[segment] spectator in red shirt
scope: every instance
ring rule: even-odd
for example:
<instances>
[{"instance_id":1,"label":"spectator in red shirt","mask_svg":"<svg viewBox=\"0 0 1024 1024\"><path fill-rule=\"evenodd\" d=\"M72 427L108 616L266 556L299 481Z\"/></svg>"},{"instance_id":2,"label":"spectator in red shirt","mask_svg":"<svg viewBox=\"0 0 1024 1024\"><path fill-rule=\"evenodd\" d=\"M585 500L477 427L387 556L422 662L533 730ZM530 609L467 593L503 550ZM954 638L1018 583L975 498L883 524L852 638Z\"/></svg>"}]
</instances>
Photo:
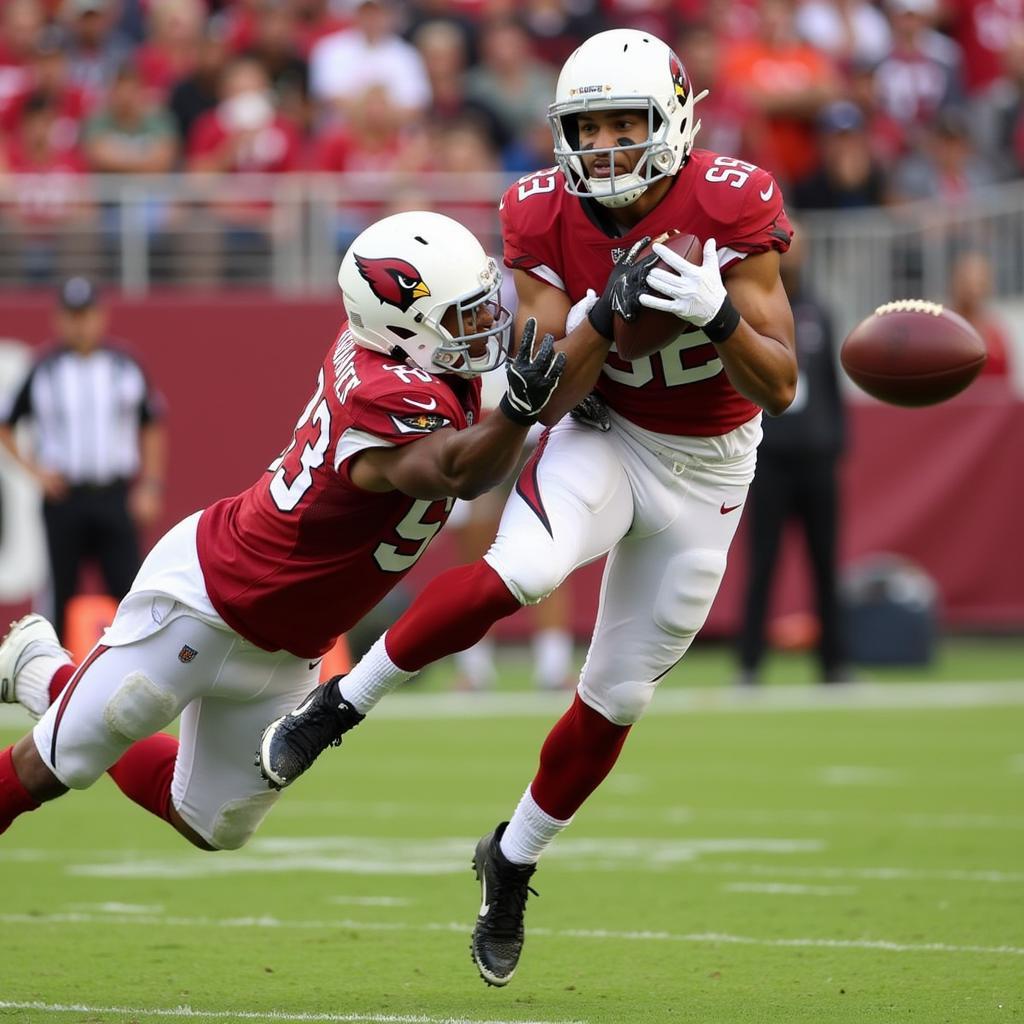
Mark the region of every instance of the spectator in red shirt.
<instances>
[{"instance_id":1,"label":"spectator in red shirt","mask_svg":"<svg viewBox=\"0 0 1024 1024\"><path fill-rule=\"evenodd\" d=\"M161 98L166 98L174 84L192 73L196 66L206 23L206 10L201 0L149 0L146 21L146 40L138 47L134 58L142 79L148 89Z\"/></svg>"},{"instance_id":2,"label":"spectator in red shirt","mask_svg":"<svg viewBox=\"0 0 1024 1024\"><path fill-rule=\"evenodd\" d=\"M349 28L352 22L351 18L333 10L329 0L272 0L273 6L287 14L291 21L291 37L297 53L303 60L308 60L311 49L317 41L327 35ZM232 4L223 14L227 23L225 28L228 45L232 51L239 53L248 51L258 35L258 21L268 5L266 0L245 0Z\"/></svg>"},{"instance_id":3,"label":"spectator in red shirt","mask_svg":"<svg viewBox=\"0 0 1024 1024\"><path fill-rule=\"evenodd\" d=\"M261 64L248 58L237 58L225 70L218 107L201 115L192 128L187 147L187 170L233 176L239 173L267 175L292 171L300 167L301 141L297 127L275 110L269 79ZM204 280L226 274L236 280L262 279L267 270L274 210L270 183L256 181L225 184L204 209L193 208L199 219L197 235L207 240L206 258L194 261L191 274ZM207 230L205 211L211 212L225 229L223 236Z\"/></svg>"},{"instance_id":4,"label":"spectator in red shirt","mask_svg":"<svg viewBox=\"0 0 1024 1024\"><path fill-rule=\"evenodd\" d=\"M976 94L992 84L1000 76L1001 58L1014 31L1024 23L1024 0L957 0L946 5L951 17L948 23L953 36L962 48L965 86L969 94Z\"/></svg>"},{"instance_id":5,"label":"spectator in red shirt","mask_svg":"<svg viewBox=\"0 0 1024 1024\"><path fill-rule=\"evenodd\" d=\"M67 60L62 50L59 30L49 26L36 37L30 61L26 65L26 88L12 98L0 116L0 128L9 135L16 132L26 100L32 95L49 97L57 111L51 142L58 149L71 149L78 143L81 124L86 114L86 99L83 91L69 81Z\"/></svg>"},{"instance_id":6,"label":"spectator in red shirt","mask_svg":"<svg viewBox=\"0 0 1024 1024\"><path fill-rule=\"evenodd\" d=\"M982 370L982 374L995 378L1007 378L1010 372L1009 355L1012 348L1008 327L992 310L990 304L993 292L992 264L985 253L975 250L962 252L954 263L950 277L950 306L974 327L985 342L988 352L988 358Z\"/></svg>"},{"instance_id":7,"label":"spectator in red shirt","mask_svg":"<svg viewBox=\"0 0 1024 1024\"><path fill-rule=\"evenodd\" d=\"M29 75L27 67L33 57L36 40L44 24L43 12L37 0L8 0L0 12L0 112L13 97L25 92L29 87Z\"/></svg>"},{"instance_id":8,"label":"spectator in red shirt","mask_svg":"<svg viewBox=\"0 0 1024 1024\"><path fill-rule=\"evenodd\" d=\"M82 176L85 170L84 162L75 149L59 148L53 144L54 128L60 112L50 97L40 94L27 97L17 133L7 142L6 167L13 175L30 175L27 179L15 177L10 187L9 200L4 209L6 222L0 231L3 244L10 247L9 261L19 264L25 277L36 282L46 281L84 269L93 254L93 232L77 230L90 223L95 217L95 206L87 197Z\"/></svg>"},{"instance_id":9,"label":"spectator in red shirt","mask_svg":"<svg viewBox=\"0 0 1024 1024\"><path fill-rule=\"evenodd\" d=\"M335 236L338 252L345 251L352 239L370 223L382 215L382 208L391 192L406 180L427 168L430 160L430 146L424 123L407 125L404 111L396 105L386 87L375 85L366 89L351 107L352 119L342 127L335 128L316 142L312 157L312 169L334 173L354 173L357 177L347 182L344 190L345 200L336 212Z\"/></svg>"},{"instance_id":10,"label":"spectator in red shirt","mask_svg":"<svg viewBox=\"0 0 1024 1024\"><path fill-rule=\"evenodd\" d=\"M261 64L247 57L233 60L225 72L220 92L221 98L217 108L202 115L193 127L188 140L188 170L193 171L278 173L296 169L299 163L300 139L296 126L276 111L269 80Z\"/></svg>"}]
</instances>

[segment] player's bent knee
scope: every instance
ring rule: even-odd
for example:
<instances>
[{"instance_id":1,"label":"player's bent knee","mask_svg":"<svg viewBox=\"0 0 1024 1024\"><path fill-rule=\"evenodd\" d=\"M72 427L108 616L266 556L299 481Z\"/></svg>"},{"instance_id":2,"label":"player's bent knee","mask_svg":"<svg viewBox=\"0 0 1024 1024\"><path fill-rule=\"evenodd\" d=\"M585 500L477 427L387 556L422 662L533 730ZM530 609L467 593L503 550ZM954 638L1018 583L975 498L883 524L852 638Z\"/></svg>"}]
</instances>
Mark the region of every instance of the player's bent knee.
<instances>
[{"instance_id":1,"label":"player's bent knee","mask_svg":"<svg viewBox=\"0 0 1024 1024\"><path fill-rule=\"evenodd\" d=\"M653 620L659 628L677 637L691 637L698 632L705 622L725 571L726 559L724 552L712 549L698 549L681 553L670 560L666 567L653 608Z\"/></svg>"},{"instance_id":2,"label":"player's bent knee","mask_svg":"<svg viewBox=\"0 0 1024 1024\"><path fill-rule=\"evenodd\" d=\"M241 848L250 840L280 795L275 792L268 791L225 803L217 812L212 825L209 838L213 847L218 850L233 850Z\"/></svg>"},{"instance_id":3,"label":"player's bent knee","mask_svg":"<svg viewBox=\"0 0 1024 1024\"><path fill-rule=\"evenodd\" d=\"M163 728L176 717L180 709L174 696L155 685L147 676L140 672L132 672L126 676L119 687L110 697L104 709L104 720L108 729L115 735L133 742L147 737Z\"/></svg>"},{"instance_id":4,"label":"player's bent knee","mask_svg":"<svg viewBox=\"0 0 1024 1024\"><path fill-rule=\"evenodd\" d=\"M518 560L513 560L507 566L498 559L492 561L488 556L487 561L507 586L514 597L523 605L537 604L555 590L561 583L567 574L561 565L551 562L545 563L543 559L522 557Z\"/></svg>"},{"instance_id":5,"label":"player's bent knee","mask_svg":"<svg viewBox=\"0 0 1024 1024\"><path fill-rule=\"evenodd\" d=\"M650 704L654 693L656 683L631 680L621 682L605 688L601 693L594 693L588 688L583 688L581 694L585 702L614 724L625 726L632 725L640 719Z\"/></svg>"}]
</instances>

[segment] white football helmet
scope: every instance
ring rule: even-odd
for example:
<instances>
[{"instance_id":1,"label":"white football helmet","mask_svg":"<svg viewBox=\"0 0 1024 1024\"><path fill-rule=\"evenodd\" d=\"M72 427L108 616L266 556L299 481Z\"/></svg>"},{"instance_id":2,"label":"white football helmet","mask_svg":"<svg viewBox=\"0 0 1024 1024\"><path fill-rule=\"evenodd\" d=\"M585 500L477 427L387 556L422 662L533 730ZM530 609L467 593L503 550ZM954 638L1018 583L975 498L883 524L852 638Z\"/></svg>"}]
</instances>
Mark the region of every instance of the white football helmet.
<instances>
[{"instance_id":1,"label":"white football helmet","mask_svg":"<svg viewBox=\"0 0 1024 1024\"><path fill-rule=\"evenodd\" d=\"M396 358L404 358L428 371L453 373L467 378L498 367L507 357L513 321L512 313L500 304L501 272L493 258L487 256L476 237L458 222L437 213L416 211L392 215L371 225L354 240L343 259L338 276L353 339L362 346ZM485 352L471 356L471 346L482 339L486 341ZM486 327L477 323L481 313L488 313L492 321ZM450 309L449 326L441 322Z\"/></svg>"},{"instance_id":2,"label":"white football helmet","mask_svg":"<svg viewBox=\"0 0 1024 1024\"><path fill-rule=\"evenodd\" d=\"M636 201L653 182L675 174L688 159L701 123L694 120L694 104L707 95L707 89L695 97L687 74L679 58L663 41L648 33L630 29L616 29L594 35L569 55L557 82L555 102L549 107L548 118L554 138L554 153L566 179L566 190L573 195L592 198L606 207L624 207ZM648 120L648 140L634 145L585 150L580 147L577 116L583 112L612 109L646 109ZM588 178L581 157L582 153L607 153L612 159L612 172L608 178ZM641 150L635 169L627 174L614 172L614 153Z\"/></svg>"}]
</instances>

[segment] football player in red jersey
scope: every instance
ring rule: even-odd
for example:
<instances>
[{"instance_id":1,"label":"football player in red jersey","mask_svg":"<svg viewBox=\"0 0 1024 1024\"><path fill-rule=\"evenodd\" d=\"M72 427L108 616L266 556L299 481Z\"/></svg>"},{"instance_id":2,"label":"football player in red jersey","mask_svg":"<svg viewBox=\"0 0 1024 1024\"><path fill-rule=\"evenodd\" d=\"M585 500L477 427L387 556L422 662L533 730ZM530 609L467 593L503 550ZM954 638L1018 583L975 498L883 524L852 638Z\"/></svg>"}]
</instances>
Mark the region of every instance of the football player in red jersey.
<instances>
[{"instance_id":1,"label":"football player in red jersey","mask_svg":"<svg viewBox=\"0 0 1024 1024\"><path fill-rule=\"evenodd\" d=\"M473 934L473 956L486 983L506 985L520 957L528 884L539 856L609 772L631 727L648 705L659 680L682 658L711 608L753 473L762 409L778 414L792 402L797 377L792 316L779 273L779 254L787 249L792 234L772 175L740 160L695 148L694 90L678 58L663 42L641 31L615 30L595 35L570 56L561 73L550 115L558 166L524 177L506 192L501 203L506 265L514 270L520 317L534 316L568 354L567 370L542 419L553 425L518 479L493 545L480 562L439 575L346 678L331 685L365 715L388 690L427 663L479 640L497 619L540 600L581 565L608 554L596 624L575 700L541 747L539 770L509 820L479 841L474 860L484 897ZM326 743L301 711L269 726L261 748L261 768L274 785L292 782ZM678 315L680 335L652 355L616 351L611 342L616 304L631 316L634 301ZM663 246L654 247L671 269L642 269L647 285L613 263L615 256L673 228L695 234L705 244L702 265L691 265ZM608 407L607 431L561 416L594 386Z\"/></svg>"},{"instance_id":2,"label":"football player in red jersey","mask_svg":"<svg viewBox=\"0 0 1024 1024\"><path fill-rule=\"evenodd\" d=\"M524 437L558 383L565 360L545 337L534 356L535 321L527 322L499 410L479 424L480 374L503 363L512 330L512 315L500 304L501 271L468 230L438 213L407 212L382 220L359 235L344 258L339 276L348 318L320 366L312 396L299 416L291 443L250 488L180 522L154 546L102 640L79 667L71 664L48 621L34 614L17 621L0 647L0 699L20 703L39 721L31 733L0 754L0 833L20 814L71 789L87 788L107 770L128 797L164 819L203 850L238 848L250 838L275 799L252 765L254 742L267 722L294 706L316 680L321 658L415 563L445 521L455 497L474 497L513 471ZM362 717L350 705L316 707L353 725ZM181 715L180 739L157 732Z\"/></svg>"}]
</instances>

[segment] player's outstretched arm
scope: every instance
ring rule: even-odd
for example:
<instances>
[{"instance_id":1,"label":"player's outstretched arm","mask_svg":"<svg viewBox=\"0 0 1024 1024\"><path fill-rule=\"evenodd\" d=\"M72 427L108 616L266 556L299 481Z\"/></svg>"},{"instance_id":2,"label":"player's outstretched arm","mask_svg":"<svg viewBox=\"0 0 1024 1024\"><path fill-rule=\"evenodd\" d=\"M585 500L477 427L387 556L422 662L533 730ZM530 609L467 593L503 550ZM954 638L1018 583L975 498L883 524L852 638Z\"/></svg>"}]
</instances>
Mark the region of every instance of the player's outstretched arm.
<instances>
[{"instance_id":1,"label":"player's outstretched arm","mask_svg":"<svg viewBox=\"0 0 1024 1024\"><path fill-rule=\"evenodd\" d=\"M779 255L773 251L749 256L726 271L725 281L720 271L715 240L710 238L705 244L703 264L694 266L663 245L655 244L654 250L673 270L653 269L646 278L652 292L639 295L639 302L647 307L674 313L678 318L702 328L715 347L732 385L741 394L775 416L784 411L794 399L797 371L792 311L779 274Z\"/></svg>"},{"instance_id":2,"label":"player's outstretched arm","mask_svg":"<svg viewBox=\"0 0 1024 1024\"><path fill-rule=\"evenodd\" d=\"M379 492L397 490L415 498L434 499L451 496L470 499L496 486L514 470L528 429L534 423L558 386L567 359L564 353L554 351L554 338L547 334L536 345L537 321L529 318L524 326L515 358L506 363L508 386L497 410L478 424L463 430L441 429L401 448L371 448L356 455L350 472L353 483L366 490Z\"/></svg>"}]
</instances>

